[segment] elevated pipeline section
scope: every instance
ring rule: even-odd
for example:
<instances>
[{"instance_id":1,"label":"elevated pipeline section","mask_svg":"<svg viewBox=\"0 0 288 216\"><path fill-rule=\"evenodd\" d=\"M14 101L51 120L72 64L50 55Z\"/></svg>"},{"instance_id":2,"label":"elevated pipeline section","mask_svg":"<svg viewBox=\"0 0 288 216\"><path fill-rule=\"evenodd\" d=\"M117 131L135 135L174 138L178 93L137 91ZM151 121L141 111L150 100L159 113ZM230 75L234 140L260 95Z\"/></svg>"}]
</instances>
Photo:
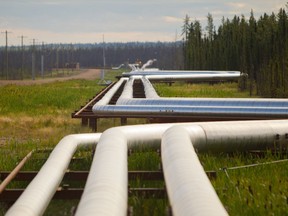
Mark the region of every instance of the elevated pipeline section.
<instances>
[{"instance_id":1,"label":"elevated pipeline section","mask_svg":"<svg viewBox=\"0 0 288 216\"><path fill-rule=\"evenodd\" d=\"M249 120L253 119L257 120L262 119L280 119L288 117L288 99L252 99L234 98L230 99L214 98L175 98L159 97L149 80L150 79L158 78L162 72L156 71L158 72L134 72L130 75L121 95L114 106L107 104L96 103L91 110L97 115L108 115L112 117L122 116L131 117L168 117L187 118L199 120ZM202 80L203 76L210 79L219 79L217 78L225 79L233 77L239 77L241 73L233 72L205 72L181 72L173 73L169 72L169 79L173 79L174 75L176 80L181 78L185 81L188 75L192 79L199 76ZM143 83L145 95L145 98L137 98L133 97L133 86L136 81ZM163 72L162 76L166 79L167 77L167 72Z\"/></svg>"},{"instance_id":2,"label":"elevated pipeline section","mask_svg":"<svg viewBox=\"0 0 288 216\"><path fill-rule=\"evenodd\" d=\"M161 148L161 158L167 192L173 215L228 215L203 169L196 152L238 152L250 150L264 150L268 148L288 146L288 120L260 120L256 121L240 121L218 122L186 123L154 124L127 126L110 128L102 133L71 135L61 140L39 172L20 197L8 211L6 215L39 215L43 214L59 185L75 151L79 147L87 145L97 145L84 191L77 208L76 215L127 215L128 207L128 149L143 147ZM167 74L158 74L158 70L150 73L134 72L122 78L104 93L102 98L95 103L92 110L96 114L102 113L108 116L114 116L124 112L126 116L169 116L180 115L184 117L194 116L211 117L222 119L276 119L288 117L287 109L288 105L287 99L248 99L160 98L149 80L154 79L180 79L185 80L194 78L223 80L239 77L239 72L188 72L183 74L174 72ZM132 88L136 82L141 82L145 93L145 98L136 98ZM115 105L111 104L112 97L123 87Z\"/></svg>"}]
</instances>

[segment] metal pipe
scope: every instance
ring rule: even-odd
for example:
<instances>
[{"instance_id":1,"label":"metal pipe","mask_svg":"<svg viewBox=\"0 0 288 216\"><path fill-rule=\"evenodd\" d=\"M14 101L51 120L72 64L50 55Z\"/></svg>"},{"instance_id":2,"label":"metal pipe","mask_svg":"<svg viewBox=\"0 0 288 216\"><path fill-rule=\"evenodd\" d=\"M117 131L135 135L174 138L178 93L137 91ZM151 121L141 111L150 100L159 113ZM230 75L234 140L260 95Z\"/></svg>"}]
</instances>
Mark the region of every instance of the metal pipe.
<instances>
[{"instance_id":1,"label":"metal pipe","mask_svg":"<svg viewBox=\"0 0 288 216\"><path fill-rule=\"evenodd\" d=\"M206 174L198 158L190 139L190 135L184 127L178 126L173 126L164 133L161 144L161 151L162 163L166 187L172 211L175 216L179 215L183 216L194 215L220 215L228 215L217 195ZM194 130L192 139L198 141L198 143L205 144L205 132L199 125L194 125L190 131Z\"/></svg>"},{"instance_id":2,"label":"metal pipe","mask_svg":"<svg viewBox=\"0 0 288 216\"><path fill-rule=\"evenodd\" d=\"M7 186L15 177L25 164L27 161L32 155L34 151L33 149L32 151L27 154L19 163L10 173L1 183L0 186L0 194L4 191Z\"/></svg>"},{"instance_id":3,"label":"metal pipe","mask_svg":"<svg viewBox=\"0 0 288 216\"><path fill-rule=\"evenodd\" d=\"M41 169L37 175L14 204L8 211L6 214L7 216L11 215L15 216L19 215L42 215L49 203L62 180L66 170L74 153L78 147L89 145L95 145L100 137L101 134L97 133L98 134L87 134L69 135L63 138L54 149L50 155L48 159Z\"/></svg>"},{"instance_id":4,"label":"metal pipe","mask_svg":"<svg viewBox=\"0 0 288 216\"><path fill-rule=\"evenodd\" d=\"M132 78L129 78L125 85L121 95L120 96L118 100L118 101L122 99L123 98L128 99L132 99L133 97L133 86L135 78L134 77L130 77ZM117 106L117 103L116 104Z\"/></svg>"},{"instance_id":5,"label":"metal pipe","mask_svg":"<svg viewBox=\"0 0 288 216\"><path fill-rule=\"evenodd\" d=\"M117 91L120 87L124 81L128 80L128 78L121 78L110 90L106 93L102 99L98 101L95 105L107 105L109 103L113 96Z\"/></svg>"},{"instance_id":6,"label":"metal pipe","mask_svg":"<svg viewBox=\"0 0 288 216\"><path fill-rule=\"evenodd\" d=\"M200 151L238 151L248 149L264 149L275 144L272 139L277 133L280 137L281 142L287 144L288 140L284 139L288 125L288 121L282 120L276 121L264 121L232 122L195 123L142 125L118 127L109 129L104 132L99 140L87 181L82 197L77 209L76 215L126 215L127 211L127 190L128 186L127 173L127 149L136 146L142 146L151 145L155 147L159 147L163 133L169 128L174 125L180 125L187 130L195 148ZM199 136L195 131L195 127L200 128L206 136ZM190 194L186 196L191 196L197 200L198 193ZM200 205L210 204L207 200ZM259 124L263 125L259 132ZM223 127L225 129L223 133L220 132ZM245 131L245 124L249 125ZM259 135L261 138L256 139ZM179 175L178 178L183 178Z\"/></svg>"},{"instance_id":7,"label":"metal pipe","mask_svg":"<svg viewBox=\"0 0 288 216\"><path fill-rule=\"evenodd\" d=\"M132 148L140 145L159 147L163 133L169 128L174 125L180 125L187 130L194 146L199 151L235 151L249 149L262 149L275 144L283 145L287 145L288 140L286 138L288 124L287 120L277 121L220 122L213 123L165 124L145 125L118 127L106 130L102 135L99 141L89 174L83 195L79 204L77 212L78 215L100 214L103 215L125 215L127 208L127 148ZM71 135L66 137L60 141L39 173L29 185L25 191L7 213L7 215L41 215L44 211L62 179L71 158L78 146L95 144L99 138L101 134L82 134L80 135ZM205 130L205 140L196 136L195 129L196 126Z\"/></svg>"},{"instance_id":8,"label":"metal pipe","mask_svg":"<svg viewBox=\"0 0 288 216\"><path fill-rule=\"evenodd\" d=\"M194 147L199 152L207 151L212 152L231 152L236 151L259 150L266 149L270 147L280 147L288 144L287 136L288 120L281 120L279 121L253 121L231 122L224 122L202 123L171 127L165 132L162 139L161 148L162 162L165 181L168 193L169 200L173 211L173 215L227 215L204 171L194 150Z\"/></svg>"},{"instance_id":9,"label":"metal pipe","mask_svg":"<svg viewBox=\"0 0 288 216\"><path fill-rule=\"evenodd\" d=\"M106 130L102 135L97 145L97 147L82 197L78 206L77 209L76 215L127 215L127 202L128 178L127 171L128 167L127 162L127 149L135 146L139 146L143 145L148 146L159 146L162 133L173 124L157 124L155 125L147 125L129 126L117 127Z\"/></svg>"},{"instance_id":10,"label":"metal pipe","mask_svg":"<svg viewBox=\"0 0 288 216\"><path fill-rule=\"evenodd\" d=\"M267 119L288 118L288 99L247 99L239 98L240 99L231 98L226 99L218 98L160 98L153 87L149 80L154 74L162 74L157 72L151 72L153 75L142 77L137 71L137 76L130 76L129 80L126 84L122 94L117 101L116 106L110 106L106 104L102 105L98 103L93 106L92 111L98 115L106 115L115 116L124 115L133 117L150 116L165 116L170 117L174 116L181 117L186 117L186 116L205 119L212 118L241 119ZM239 76L240 73L236 72L215 72L203 71L205 72L197 73L180 72L170 75L174 77L181 76L186 77L182 74L194 75L195 77L204 75L210 77L217 75L225 76L230 74ZM141 79L143 84L146 97L145 99L133 98L133 83L135 79Z\"/></svg>"},{"instance_id":11,"label":"metal pipe","mask_svg":"<svg viewBox=\"0 0 288 216\"><path fill-rule=\"evenodd\" d=\"M241 119L279 119L288 118L288 109L285 107L263 107L259 106L251 107L243 107L233 106L229 107L213 106L179 106L149 105L149 102L145 105L138 105L139 100L135 100L133 104L112 106L114 105L100 106L93 106L93 112L100 116L102 115L117 116L125 115L127 117L157 117L161 116L172 117L188 117L200 119Z\"/></svg>"},{"instance_id":12,"label":"metal pipe","mask_svg":"<svg viewBox=\"0 0 288 216\"><path fill-rule=\"evenodd\" d=\"M148 78L144 76L140 78L142 79L141 80L143 84L146 98L160 98L153 86L151 82L147 79Z\"/></svg>"}]
</instances>

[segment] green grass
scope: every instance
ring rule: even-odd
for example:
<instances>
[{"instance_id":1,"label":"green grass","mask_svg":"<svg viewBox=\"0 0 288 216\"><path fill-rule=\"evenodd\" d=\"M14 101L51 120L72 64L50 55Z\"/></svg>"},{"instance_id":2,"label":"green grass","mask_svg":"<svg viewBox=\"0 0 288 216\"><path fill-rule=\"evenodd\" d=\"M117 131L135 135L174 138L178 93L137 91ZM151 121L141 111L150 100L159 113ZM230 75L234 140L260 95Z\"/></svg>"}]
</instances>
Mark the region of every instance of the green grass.
<instances>
[{"instance_id":1,"label":"green grass","mask_svg":"<svg viewBox=\"0 0 288 216\"><path fill-rule=\"evenodd\" d=\"M29 152L34 149L52 148L65 136L72 133L92 132L89 128L81 127L80 120L71 118L71 113L85 103L88 99L93 97L104 86L97 86L98 81L72 80L41 85L23 86L9 85L0 87L0 170L12 170L19 161ZM237 153L233 155L221 154L200 154L199 156L204 169L217 171L217 178L211 181L223 204L230 215L285 215L288 211L288 162L234 170L228 170L227 173L219 169L225 167L231 167L277 160L283 158L287 158L287 154L282 156L272 154L268 150L262 158L248 153ZM197 84L175 83L171 86L164 84L156 84L157 93L164 97L249 97L249 92L238 92L237 83L216 84L212 85L206 84ZM139 148L133 152L128 161L128 170L159 170L160 159L155 149L143 149ZM128 202L133 208L134 215L166 215L168 199L143 199L136 197L130 197ZM72 207L77 205L77 200L70 201L52 201L44 215L69 215ZM88 170L92 160L91 149L84 149L76 152L75 157L84 159L70 165L69 170ZM136 180L129 183L131 187L164 187L163 182L153 182ZM101 132L107 128L120 125L119 119L99 119L99 126ZM32 159L24 166L23 170L39 170L45 160L36 161ZM105 80L111 80L120 72L112 71L105 75ZM136 124L145 123L145 120L133 119L128 119L128 124ZM33 157L46 159L50 153L37 153ZM15 183L8 187L25 187L25 183ZM83 186L84 183L62 182L74 186ZM4 214L5 209L0 202L0 215Z\"/></svg>"},{"instance_id":2,"label":"green grass","mask_svg":"<svg viewBox=\"0 0 288 216\"><path fill-rule=\"evenodd\" d=\"M199 156L205 170L213 170L217 171L217 177L211 181L222 202L230 215L286 215L288 208L288 162L261 165L253 167L229 170L229 167L234 167L265 162L274 161L281 159L278 154L272 154L268 150L262 158L254 154L244 153L236 153L232 155L220 154L221 155L205 154L200 154ZM287 159L287 154L283 156ZM226 171L222 169L227 167Z\"/></svg>"},{"instance_id":3,"label":"green grass","mask_svg":"<svg viewBox=\"0 0 288 216\"><path fill-rule=\"evenodd\" d=\"M79 103L84 103L88 98L92 96L99 91L102 87L97 85L96 81L72 80L70 81L62 82L58 82L40 85L24 86L9 85L0 87L0 91L1 95L0 100L1 107L0 108L1 115L18 114L23 113L30 116L52 114L68 111L69 109L73 109L79 108Z\"/></svg>"},{"instance_id":4,"label":"green grass","mask_svg":"<svg viewBox=\"0 0 288 216\"><path fill-rule=\"evenodd\" d=\"M201 97L224 98L229 98L233 97L238 98L245 98L250 97L248 91L239 91L238 88L238 84L234 82L235 83L228 83L206 84L196 84L180 82L177 82L172 84L172 86L163 83L159 83L155 84L155 90L156 88L158 94L163 97Z\"/></svg>"}]
</instances>

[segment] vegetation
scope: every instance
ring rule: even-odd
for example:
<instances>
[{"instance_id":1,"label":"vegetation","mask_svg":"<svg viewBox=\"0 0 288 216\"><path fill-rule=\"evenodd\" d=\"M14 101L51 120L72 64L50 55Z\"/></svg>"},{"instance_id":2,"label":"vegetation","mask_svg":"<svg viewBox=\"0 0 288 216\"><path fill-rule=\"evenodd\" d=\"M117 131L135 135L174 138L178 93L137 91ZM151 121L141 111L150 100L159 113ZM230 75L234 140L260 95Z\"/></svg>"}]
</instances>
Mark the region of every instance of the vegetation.
<instances>
[{"instance_id":1,"label":"vegetation","mask_svg":"<svg viewBox=\"0 0 288 216\"><path fill-rule=\"evenodd\" d=\"M239 98L245 98L250 97L249 92L245 91L239 91L237 83L220 83L212 85L210 84L200 84L202 85L196 84L182 83L176 82L178 83L174 83L172 88L168 85L161 83L163 84L155 84L155 87L160 95L164 97L203 97L226 98L230 98L234 97Z\"/></svg>"},{"instance_id":2,"label":"vegetation","mask_svg":"<svg viewBox=\"0 0 288 216\"><path fill-rule=\"evenodd\" d=\"M232 70L238 70L248 75L250 82L249 88L252 92L255 83L257 88L257 94L263 97L288 97L288 89L287 91L288 79L288 15L285 9L281 8L278 13L269 15L265 13L258 20L254 19L253 10L248 20L243 16L239 17L235 15L233 19L222 19L222 23L216 31L212 15L208 13L207 20L207 25L204 32L201 26L200 22L197 20L190 22L190 17L186 15L183 26L184 44L184 65L185 69Z\"/></svg>"}]
</instances>

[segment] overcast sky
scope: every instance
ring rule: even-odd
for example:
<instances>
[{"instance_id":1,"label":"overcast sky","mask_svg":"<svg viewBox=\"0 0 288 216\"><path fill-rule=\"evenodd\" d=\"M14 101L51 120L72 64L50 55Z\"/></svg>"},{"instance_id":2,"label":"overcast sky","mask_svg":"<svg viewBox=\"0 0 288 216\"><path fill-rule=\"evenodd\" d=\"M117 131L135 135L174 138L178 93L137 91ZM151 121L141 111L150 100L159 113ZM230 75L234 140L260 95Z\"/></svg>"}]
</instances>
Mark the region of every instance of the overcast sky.
<instances>
[{"instance_id":1,"label":"overcast sky","mask_svg":"<svg viewBox=\"0 0 288 216\"><path fill-rule=\"evenodd\" d=\"M39 43L101 43L104 35L105 42L151 41L175 41L176 35L179 40L181 32L181 27L186 14L190 16L192 21L198 19L202 24L203 29L207 22L207 14L211 12L216 26L223 17L232 19L234 15L244 15L248 19L252 8L256 18L265 12L269 14L273 12L278 13L280 8L286 8L287 0L244 0L240 1L228 0L133 0L0 0L0 46L5 44L5 30L11 32L8 36L8 45L20 45L20 35L25 36L24 41L24 45L30 45L33 38Z\"/></svg>"}]
</instances>

